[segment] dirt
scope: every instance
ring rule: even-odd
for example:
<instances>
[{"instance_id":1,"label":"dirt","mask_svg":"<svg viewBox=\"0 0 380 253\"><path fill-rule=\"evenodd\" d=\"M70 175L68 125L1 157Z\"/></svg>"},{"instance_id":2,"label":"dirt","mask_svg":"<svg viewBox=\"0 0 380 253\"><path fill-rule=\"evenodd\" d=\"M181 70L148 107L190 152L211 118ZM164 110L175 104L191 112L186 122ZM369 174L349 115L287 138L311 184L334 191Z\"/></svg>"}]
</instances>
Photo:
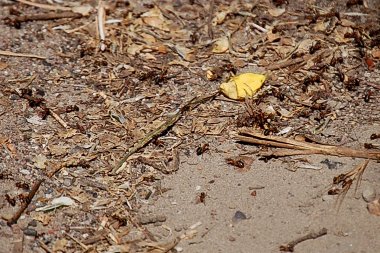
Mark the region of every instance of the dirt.
<instances>
[{"instance_id":1,"label":"dirt","mask_svg":"<svg viewBox=\"0 0 380 253\"><path fill-rule=\"evenodd\" d=\"M11 1L0 1L0 88L0 252L279 252L281 246L310 234L328 230L319 236L297 243L294 252L379 252L380 211L369 208L380 195L380 169L378 160L370 158L362 176L354 171L353 176L334 185L333 179L359 168L368 160L350 155L335 156L324 154L265 157L265 152L274 152L282 149L237 141L240 130L249 129L274 137L283 136L290 140L302 138L311 142L379 153L380 141L380 88L379 1L365 1L104 1L106 19L104 40L100 40L97 23L100 6L97 1L33 1L41 6ZM219 94L194 106L186 106L194 97L211 96L229 77L248 72L266 73L266 80L255 96L238 101ZM88 6L90 12L82 17L50 19L63 7L72 15L75 6ZM42 211L61 197L66 197L66 205ZM119 169L118 165L129 149L141 145ZM42 181L35 194L30 197L33 187ZM47 20L35 20L41 13ZM21 217L14 216L21 210ZM34 21L25 21L26 16Z\"/></svg>"}]
</instances>

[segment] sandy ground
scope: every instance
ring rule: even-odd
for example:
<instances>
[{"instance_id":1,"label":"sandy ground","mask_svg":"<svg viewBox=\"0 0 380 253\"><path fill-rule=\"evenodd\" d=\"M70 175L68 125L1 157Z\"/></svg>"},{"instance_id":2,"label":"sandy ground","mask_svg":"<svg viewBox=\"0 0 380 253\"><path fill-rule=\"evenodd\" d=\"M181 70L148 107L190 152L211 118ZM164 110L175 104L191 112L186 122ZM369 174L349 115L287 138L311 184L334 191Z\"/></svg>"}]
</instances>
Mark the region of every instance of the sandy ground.
<instances>
[{"instance_id":1,"label":"sandy ground","mask_svg":"<svg viewBox=\"0 0 380 253\"><path fill-rule=\"evenodd\" d=\"M184 252L279 252L279 246L311 232L327 228L328 235L301 243L296 248L296 252L377 252L380 242L378 235L380 222L378 217L370 215L366 208L367 203L361 197L362 190L368 187L379 189L380 176L378 163L371 163L364 174L362 183L356 195L351 190L347 195L338 212L337 206L337 198L328 195L326 190L334 176L349 170L360 163L360 160L331 157L319 155L305 157L314 165L322 168L320 170L300 169L294 172L287 170L292 164L276 161L265 162L255 160L249 172L238 172L223 162L226 155L244 153L239 144L217 138L211 141L211 152L200 157L193 153L189 156L181 155L181 168L176 174L164 178L162 186L169 189L160 200L143 208L147 212L166 215L168 219L165 225L174 229L173 233L179 232L198 222L202 223L199 234L193 239L179 244L184 248ZM338 169L331 170L320 162L326 159L343 163ZM237 221L233 218L237 211L243 212L248 219ZM367 126L354 129L369 132L379 128L378 126ZM205 202L196 204L200 192L207 192ZM252 191L256 191L256 196L252 196ZM167 230L161 232L167 235Z\"/></svg>"}]
</instances>

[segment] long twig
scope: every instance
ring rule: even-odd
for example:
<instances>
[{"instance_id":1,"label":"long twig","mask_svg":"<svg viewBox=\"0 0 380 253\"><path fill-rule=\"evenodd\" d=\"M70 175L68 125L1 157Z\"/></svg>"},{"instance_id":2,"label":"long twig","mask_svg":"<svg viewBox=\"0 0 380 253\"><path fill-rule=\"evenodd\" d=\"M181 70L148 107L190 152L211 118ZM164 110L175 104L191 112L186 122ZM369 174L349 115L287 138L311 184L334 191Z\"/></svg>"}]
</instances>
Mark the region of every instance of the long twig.
<instances>
[{"instance_id":1,"label":"long twig","mask_svg":"<svg viewBox=\"0 0 380 253\"><path fill-rule=\"evenodd\" d=\"M278 136L266 136L260 133L255 132L248 130L244 130L239 133L240 135L236 138L240 141L248 143L276 147L294 149L289 151L272 151L271 153L267 153L267 155L278 157L281 156L295 155L308 154L321 154L337 156L344 157L350 157L363 158L375 160L380 160L380 152L375 150L357 149L350 148L346 147L342 147L330 145L319 144L306 142Z\"/></svg>"},{"instance_id":2,"label":"long twig","mask_svg":"<svg viewBox=\"0 0 380 253\"><path fill-rule=\"evenodd\" d=\"M124 170L123 164L125 163L130 156L144 147L154 139L159 136L174 125L183 115L186 112L191 110L195 108L199 105L207 101L214 99L219 93L219 91L206 96L196 97L186 104L179 109L177 111L174 115L170 116L167 120L158 127L150 132L143 138L134 144L124 156L113 170L112 170L111 174L117 174Z\"/></svg>"},{"instance_id":3,"label":"long twig","mask_svg":"<svg viewBox=\"0 0 380 253\"><path fill-rule=\"evenodd\" d=\"M46 57L32 54L21 53L17 53L9 51L6 51L0 50L0 55L16 57L25 57L41 59L46 59Z\"/></svg>"},{"instance_id":4,"label":"long twig","mask_svg":"<svg viewBox=\"0 0 380 253\"><path fill-rule=\"evenodd\" d=\"M106 47L104 43L105 39L105 16L106 14L104 9L104 5L102 1L103 0L99 0L98 9L97 21L97 25L99 37L100 43L99 42L99 47L101 51L104 51Z\"/></svg>"},{"instance_id":5,"label":"long twig","mask_svg":"<svg viewBox=\"0 0 380 253\"><path fill-rule=\"evenodd\" d=\"M12 217L7 221L7 225L10 226L17 223L18 220L29 205L39 189L41 185L45 180L45 178L41 179L39 179L32 187L32 188L27 197L26 200ZM55 166L53 168L49 173L46 174L47 178L51 178L52 177L63 168L66 167L71 166L75 166L84 161L80 160L77 160L73 161L69 160L69 161L63 163ZM93 157L90 157L89 160L93 159Z\"/></svg>"},{"instance_id":6,"label":"long twig","mask_svg":"<svg viewBox=\"0 0 380 253\"><path fill-rule=\"evenodd\" d=\"M326 228L322 228L320 231L316 232L312 232L306 235L292 241L286 244L281 245L280 247L280 251L282 251L293 252L296 245L304 241L312 239L316 239L327 234L327 230Z\"/></svg>"},{"instance_id":7,"label":"long twig","mask_svg":"<svg viewBox=\"0 0 380 253\"><path fill-rule=\"evenodd\" d=\"M18 0L18 2L28 5L44 9L53 10L69 11L72 9L69 7L65 7L57 5L53 5L41 4L32 2L25 0Z\"/></svg>"},{"instance_id":8,"label":"long twig","mask_svg":"<svg viewBox=\"0 0 380 253\"><path fill-rule=\"evenodd\" d=\"M18 210L12 217L12 218L7 221L7 225L10 226L16 223L22 214L29 205L37 192L44 179L40 179L34 184L25 201Z\"/></svg>"},{"instance_id":9,"label":"long twig","mask_svg":"<svg viewBox=\"0 0 380 253\"><path fill-rule=\"evenodd\" d=\"M31 21L46 20L50 20L66 18L80 18L83 16L82 14L69 11L65 12L57 13L53 12L38 14L25 15L14 18L15 19L10 18L8 22L13 23L19 23Z\"/></svg>"}]
</instances>

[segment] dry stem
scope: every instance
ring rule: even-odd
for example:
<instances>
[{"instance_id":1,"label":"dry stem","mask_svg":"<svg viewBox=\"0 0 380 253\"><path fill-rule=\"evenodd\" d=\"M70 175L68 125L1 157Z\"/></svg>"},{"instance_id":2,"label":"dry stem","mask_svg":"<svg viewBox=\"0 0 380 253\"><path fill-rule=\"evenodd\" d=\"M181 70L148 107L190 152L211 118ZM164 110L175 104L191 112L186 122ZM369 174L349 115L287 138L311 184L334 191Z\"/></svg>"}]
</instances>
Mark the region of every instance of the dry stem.
<instances>
[{"instance_id":1,"label":"dry stem","mask_svg":"<svg viewBox=\"0 0 380 253\"><path fill-rule=\"evenodd\" d=\"M350 157L363 158L375 160L380 160L380 152L373 150L356 149L345 147L341 147L330 145L311 143L278 136L266 136L262 134L248 130L244 130L239 133L238 140L243 142L268 146L277 147L283 148L294 149L289 151L274 151L270 153L266 153L265 155L275 156L275 157L292 155L315 154L321 154L337 156L344 157Z\"/></svg>"},{"instance_id":2,"label":"dry stem","mask_svg":"<svg viewBox=\"0 0 380 253\"><path fill-rule=\"evenodd\" d=\"M296 245L302 242L307 240L314 239L318 238L327 234L327 230L326 228L322 228L320 231L316 232L312 232L306 235L292 241L286 244L281 245L280 247L280 251L282 251L293 252Z\"/></svg>"}]
</instances>

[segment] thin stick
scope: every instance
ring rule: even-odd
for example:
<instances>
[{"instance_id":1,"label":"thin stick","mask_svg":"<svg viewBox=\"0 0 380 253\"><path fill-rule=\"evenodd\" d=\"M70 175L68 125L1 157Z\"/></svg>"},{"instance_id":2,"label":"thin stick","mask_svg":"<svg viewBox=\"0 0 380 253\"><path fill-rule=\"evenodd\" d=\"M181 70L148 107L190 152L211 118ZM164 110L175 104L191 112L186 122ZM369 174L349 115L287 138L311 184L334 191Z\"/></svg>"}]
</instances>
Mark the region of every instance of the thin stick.
<instances>
[{"instance_id":1,"label":"thin stick","mask_svg":"<svg viewBox=\"0 0 380 253\"><path fill-rule=\"evenodd\" d=\"M7 221L7 225L10 226L17 223L18 220L29 205L42 184L45 180L46 179L40 179L34 184L26 199L26 200L21 206L17 212ZM58 166L53 169L47 176L50 178L56 173L64 167L64 165L60 166Z\"/></svg>"},{"instance_id":2,"label":"thin stick","mask_svg":"<svg viewBox=\"0 0 380 253\"><path fill-rule=\"evenodd\" d=\"M20 209L12 216L12 218L7 221L7 225L10 226L11 226L16 223L17 223L18 220L27 207L28 207L32 200L38 190L44 179L40 179L34 184L26 199L26 201L22 204Z\"/></svg>"},{"instance_id":3,"label":"thin stick","mask_svg":"<svg viewBox=\"0 0 380 253\"><path fill-rule=\"evenodd\" d=\"M306 55L306 56L294 59L291 59L279 62L280 63L270 65L265 68L268 70L275 70L284 68L297 64L301 63L304 64L309 61L321 56L322 55L326 53L326 56L332 52L332 50L328 49L326 50L320 51L319 53L312 55Z\"/></svg>"},{"instance_id":4,"label":"thin stick","mask_svg":"<svg viewBox=\"0 0 380 253\"><path fill-rule=\"evenodd\" d=\"M368 82L365 82L365 84L373 87L380 90L380 85Z\"/></svg>"},{"instance_id":5,"label":"thin stick","mask_svg":"<svg viewBox=\"0 0 380 253\"><path fill-rule=\"evenodd\" d=\"M28 5L44 9L53 10L69 11L72 9L69 7L65 7L56 5L52 5L42 4L32 2L25 0L18 0L18 2Z\"/></svg>"},{"instance_id":6,"label":"thin stick","mask_svg":"<svg viewBox=\"0 0 380 253\"><path fill-rule=\"evenodd\" d=\"M53 111L54 110L49 109L49 114L60 124L66 129L70 128L69 127L65 121L63 121L63 120L58 114Z\"/></svg>"},{"instance_id":7,"label":"thin stick","mask_svg":"<svg viewBox=\"0 0 380 253\"><path fill-rule=\"evenodd\" d=\"M134 144L124 156L120 161L116 167L112 170L111 174L117 174L126 168L123 165L131 155L138 151L149 143L155 138L159 136L171 127L182 117L184 113L191 110L195 108L202 103L209 101L215 98L219 93L219 91L212 94L200 97L196 97L176 111L175 115L170 116L168 120L167 120L158 127L150 132L143 138Z\"/></svg>"},{"instance_id":8,"label":"thin stick","mask_svg":"<svg viewBox=\"0 0 380 253\"><path fill-rule=\"evenodd\" d=\"M99 0L98 9L98 14L97 18L98 26L98 30L100 42L99 46L101 51L104 51L106 46L105 45L104 43L105 39L105 13L104 6L102 2L102 0Z\"/></svg>"},{"instance_id":9,"label":"thin stick","mask_svg":"<svg viewBox=\"0 0 380 253\"><path fill-rule=\"evenodd\" d=\"M88 247L84 244L72 236L68 233L66 231L66 235L71 239L77 243L79 245L86 251L88 250Z\"/></svg>"},{"instance_id":10,"label":"thin stick","mask_svg":"<svg viewBox=\"0 0 380 253\"><path fill-rule=\"evenodd\" d=\"M44 250L49 253L53 253L53 251L49 249L49 248L43 241L39 240L38 239L38 243L40 247Z\"/></svg>"},{"instance_id":11,"label":"thin stick","mask_svg":"<svg viewBox=\"0 0 380 253\"><path fill-rule=\"evenodd\" d=\"M18 23L31 21L46 20L50 20L66 18L80 18L83 16L82 14L69 11L67 12L57 13L53 12L49 13L37 14L28 15L20 16L9 20L13 23L18 22L20 22Z\"/></svg>"},{"instance_id":12,"label":"thin stick","mask_svg":"<svg viewBox=\"0 0 380 253\"><path fill-rule=\"evenodd\" d=\"M304 241L312 239L316 239L323 236L327 234L327 230L326 228L322 228L320 231L316 232L312 232L306 235L292 241L286 244L281 245L280 247L280 251L282 251L293 252L296 245Z\"/></svg>"},{"instance_id":13,"label":"thin stick","mask_svg":"<svg viewBox=\"0 0 380 253\"><path fill-rule=\"evenodd\" d=\"M350 157L363 158L375 160L380 160L380 152L374 150L356 149L345 147L312 143L302 141L298 141L293 139L277 136L268 136L248 130L244 130L239 133L238 140L243 142L262 145L299 150L300 152L296 154L321 154L337 156L344 157ZM270 155L275 156L281 156L288 155L287 152L281 153L274 152ZM292 155L292 152L288 153ZM295 154L293 151L293 155Z\"/></svg>"},{"instance_id":14,"label":"thin stick","mask_svg":"<svg viewBox=\"0 0 380 253\"><path fill-rule=\"evenodd\" d=\"M17 53L12 52L10 51L6 51L0 50L0 55L8 56L19 57L25 57L41 59L46 59L47 57L35 55L33 54Z\"/></svg>"}]
</instances>

